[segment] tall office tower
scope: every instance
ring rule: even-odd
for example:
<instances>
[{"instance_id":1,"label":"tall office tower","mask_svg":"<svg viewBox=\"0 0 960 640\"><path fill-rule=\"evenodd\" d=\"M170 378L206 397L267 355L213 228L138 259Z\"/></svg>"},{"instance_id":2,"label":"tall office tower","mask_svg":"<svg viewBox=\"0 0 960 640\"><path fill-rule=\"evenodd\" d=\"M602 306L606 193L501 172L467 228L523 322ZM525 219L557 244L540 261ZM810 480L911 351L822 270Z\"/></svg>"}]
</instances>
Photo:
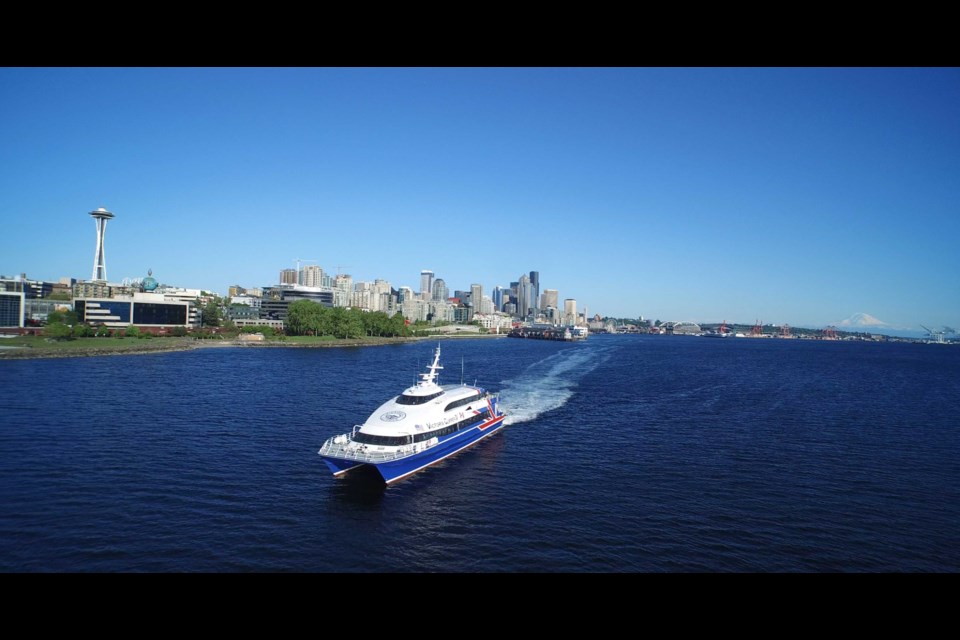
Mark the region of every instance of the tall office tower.
<instances>
[{"instance_id":1,"label":"tall office tower","mask_svg":"<svg viewBox=\"0 0 960 640\"><path fill-rule=\"evenodd\" d=\"M432 297L432 293L434 274L431 270L421 270L421 286L420 291L421 299L426 300L430 300Z\"/></svg>"},{"instance_id":2,"label":"tall office tower","mask_svg":"<svg viewBox=\"0 0 960 640\"><path fill-rule=\"evenodd\" d=\"M298 284L298 273L296 269L291 269L289 268L281 270L280 275L280 284L291 284L295 285Z\"/></svg>"},{"instance_id":3,"label":"tall office tower","mask_svg":"<svg viewBox=\"0 0 960 640\"><path fill-rule=\"evenodd\" d=\"M558 295L558 290L554 289L545 289L541 295L540 306L541 309L545 309L552 306L555 310L559 308Z\"/></svg>"},{"instance_id":4,"label":"tall office tower","mask_svg":"<svg viewBox=\"0 0 960 640\"><path fill-rule=\"evenodd\" d=\"M397 296L397 301L401 304L409 301L415 297L411 288L407 286L402 286L398 289Z\"/></svg>"},{"instance_id":5,"label":"tall office tower","mask_svg":"<svg viewBox=\"0 0 960 640\"><path fill-rule=\"evenodd\" d=\"M493 289L492 300L495 311L502 311L504 294L505 291L503 287L498 285Z\"/></svg>"},{"instance_id":6,"label":"tall office tower","mask_svg":"<svg viewBox=\"0 0 960 640\"><path fill-rule=\"evenodd\" d=\"M532 307L531 300L532 289L529 277L525 274L521 276L517 285L517 309L518 315L524 318L529 315Z\"/></svg>"},{"instance_id":7,"label":"tall office tower","mask_svg":"<svg viewBox=\"0 0 960 640\"><path fill-rule=\"evenodd\" d=\"M473 313L481 313L481 308L480 308L483 295L482 292L482 285L478 284L471 284L470 289L470 301L473 309Z\"/></svg>"},{"instance_id":8,"label":"tall office tower","mask_svg":"<svg viewBox=\"0 0 960 640\"><path fill-rule=\"evenodd\" d=\"M564 324L571 325L575 325L577 321L577 312L575 299L565 299L564 304L564 312L563 314Z\"/></svg>"},{"instance_id":9,"label":"tall office tower","mask_svg":"<svg viewBox=\"0 0 960 640\"><path fill-rule=\"evenodd\" d=\"M539 271L530 271L529 275L531 286L531 303L532 311L535 313L538 307L540 299L540 288Z\"/></svg>"},{"instance_id":10,"label":"tall office tower","mask_svg":"<svg viewBox=\"0 0 960 640\"><path fill-rule=\"evenodd\" d=\"M438 277L433 284L432 298L436 301L446 301L449 296L449 291L443 279Z\"/></svg>"},{"instance_id":11,"label":"tall office tower","mask_svg":"<svg viewBox=\"0 0 960 640\"><path fill-rule=\"evenodd\" d=\"M317 265L304 265L302 272L302 282L303 286L318 287L322 286L324 273L322 268Z\"/></svg>"},{"instance_id":12,"label":"tall office tower","mask_svg":"<svg viewBox=\"0 0 960 640\"><path fill-rule=\"evenodd\" d=\"M106 224L108 220L114 218L114 214L108 211L105 208L101 207L88 213L95 219L97 238L95 255L92 278L93 281L106 281L107 279L105 264L104 245L104 237Z\"/></svg>"}]
</instances>

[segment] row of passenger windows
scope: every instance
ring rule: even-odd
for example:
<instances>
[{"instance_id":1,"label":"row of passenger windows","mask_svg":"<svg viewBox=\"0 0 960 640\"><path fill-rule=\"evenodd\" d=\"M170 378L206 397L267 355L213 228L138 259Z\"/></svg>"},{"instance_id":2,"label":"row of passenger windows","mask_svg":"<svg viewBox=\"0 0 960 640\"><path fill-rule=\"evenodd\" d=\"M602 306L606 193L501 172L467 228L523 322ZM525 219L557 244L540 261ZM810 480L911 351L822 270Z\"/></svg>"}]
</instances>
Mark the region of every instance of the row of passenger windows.
<instances>
[{"instance_id":1,"label":"row of passenger windows","mask_svg":"<svg viewBox=\"0 0 960 640\"><path fill-rule=\"evenodd\" d=\"M478 399L478 395L472 395L465 398L452 402L445 407L445 411L464 406Z\"/></svg>"},{"instance_id":2,"label":"row of passenger windows","mask_svg":"<svg viewBox=\"0 0 960 640\"><path fill-rule=\"evenodd\" d=\"M403 405L417 405L426 403L438 397L444 393L442 390L433 394L425 396L417 396L401 395L396 398L396 403Z\"/></svg>"},{"instance_id":3,"label":"row of passenger windows","mask_svg":"<svg viewBox=\"0 0 960 640\"><path fill-rule=\"evenodd\" d=\"M440 437L451 434L468 427L479 421L485 420L487 416L483 415L487 408L483 408L480 415L472 415L454 424L449 425L441 429L412 435L396 436L386 436L366 434L361 432L354 434L352 440L357 443L383 446L400 446L417 442L423 442L435 437Z\"/></svg>"}]
</instances>

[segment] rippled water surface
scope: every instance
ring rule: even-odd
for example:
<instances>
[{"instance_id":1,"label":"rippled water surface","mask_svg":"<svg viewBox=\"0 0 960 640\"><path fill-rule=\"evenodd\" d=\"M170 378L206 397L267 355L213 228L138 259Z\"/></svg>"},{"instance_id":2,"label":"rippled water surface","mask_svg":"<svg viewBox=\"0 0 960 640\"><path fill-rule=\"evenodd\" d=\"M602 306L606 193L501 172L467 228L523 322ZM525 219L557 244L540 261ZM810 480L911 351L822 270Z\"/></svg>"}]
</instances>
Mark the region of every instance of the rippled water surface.
<instances>
[{"instance_id":1,"label":"rippled water surface","mask_svg":"<svg viewBox=\"0 0 960 640\"><path fill-rule=\"evenodd\" d=\"M578 344L525 340L466 339L443 341L444 383L459 382L462 358L465 379L501 391L510 426L475 447L387 489L367 476L332 479L316 452L325 439L361 421L383 401L410 384L432 355L430 343L335 349L218 348L165 354L0 362L0 571L960 571L960 348L952 346L759 340L709 340L685 337L593 336Z\"/></svg>"}]
</instances>

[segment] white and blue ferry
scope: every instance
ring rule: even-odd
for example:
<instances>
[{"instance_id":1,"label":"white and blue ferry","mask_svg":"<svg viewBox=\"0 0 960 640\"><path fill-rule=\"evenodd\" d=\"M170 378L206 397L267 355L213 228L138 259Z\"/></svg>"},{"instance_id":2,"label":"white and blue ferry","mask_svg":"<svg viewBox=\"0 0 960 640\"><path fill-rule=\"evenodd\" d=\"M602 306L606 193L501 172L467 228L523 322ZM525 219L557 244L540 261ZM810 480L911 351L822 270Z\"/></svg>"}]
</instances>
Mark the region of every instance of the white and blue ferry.
<instances>
[{"instance_id":1,"label":"white and blue ferry","mask_svg":"<svg viewBox=\"0 0 960 640\"><path fill-rule=\"evenodd\" d=\"M392 483L442 460L491 435L503 427L506 415L499 407L499 397L480 387L465 385L438 385L438 373L443 367L439 364L440 350L439 344L427 373L420 374L421 380L375 410L363 424L354 426L351 432L329 438L318 452L336 477L364 465L375 467L387 484Z\"/></svg>"}]
</instances>

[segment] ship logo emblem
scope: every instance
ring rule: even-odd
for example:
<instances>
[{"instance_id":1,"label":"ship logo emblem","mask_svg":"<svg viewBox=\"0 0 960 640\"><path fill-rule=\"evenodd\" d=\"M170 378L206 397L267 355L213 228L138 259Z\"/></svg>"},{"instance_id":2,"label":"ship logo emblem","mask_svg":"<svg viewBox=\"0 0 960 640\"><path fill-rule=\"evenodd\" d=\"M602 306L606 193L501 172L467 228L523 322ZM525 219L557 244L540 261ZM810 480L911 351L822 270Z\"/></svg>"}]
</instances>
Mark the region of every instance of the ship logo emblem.
<instances>
[{"instance_id":1,"label":"ship logo emblem","mask_svg":"<svg viewBox=\"0 0 960 640\"><path fill-rule=\"evenodd\" d=\"M393 410L385 413L380 416L380 420L388 422L393 422L403 420L406 416L405 412Z\"/></svg>"}]
</instances>

